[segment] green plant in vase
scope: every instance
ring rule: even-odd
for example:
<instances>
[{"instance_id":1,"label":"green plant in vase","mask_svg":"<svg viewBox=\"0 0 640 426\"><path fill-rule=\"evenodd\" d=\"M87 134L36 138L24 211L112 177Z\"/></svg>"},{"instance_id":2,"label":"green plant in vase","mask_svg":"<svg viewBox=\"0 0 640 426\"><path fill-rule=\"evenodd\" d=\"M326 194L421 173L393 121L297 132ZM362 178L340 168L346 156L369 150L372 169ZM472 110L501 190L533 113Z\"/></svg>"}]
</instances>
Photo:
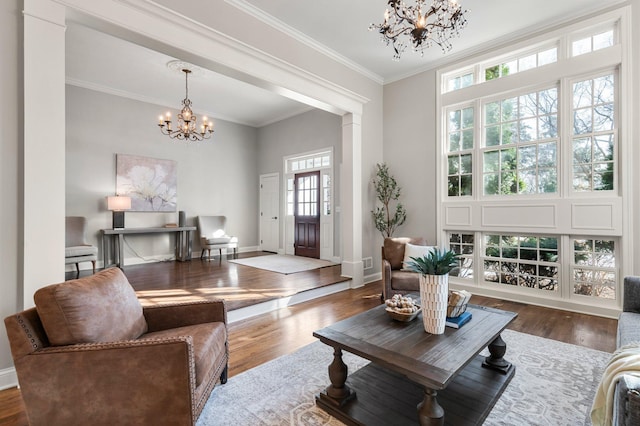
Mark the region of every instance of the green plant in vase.
<instances>
[{"instance_id":1,"label":"green plant in vase","mask_svg":"<svg viewBox=\"0 0 640 426\"><path fill-rule=\"evenodd\" d=\"M407 265L410 270L420 273L423 275L444 275L449 274L452 270L458 266L458 259L459 255L450 250L442 250L435 248L422 257L410 257L411 261Z\"/></svg>"},{"instance_id":2,"label":"green plant in vase","mask_svg":"<svg viewBox=\"0 0 640 426\"><path fill-rule=\"evenodd\" d=\"M433 334L440 334L444 333L445 328L448 300L448 278L451 271L458 266L458 254L450 250L442 250L435 248L425 255L421 257L410 257L411 261L407 265L408 269L421 274L420 277L420 298L422 307L423 325L426 332Z\"/></svg>"}]
</instances>

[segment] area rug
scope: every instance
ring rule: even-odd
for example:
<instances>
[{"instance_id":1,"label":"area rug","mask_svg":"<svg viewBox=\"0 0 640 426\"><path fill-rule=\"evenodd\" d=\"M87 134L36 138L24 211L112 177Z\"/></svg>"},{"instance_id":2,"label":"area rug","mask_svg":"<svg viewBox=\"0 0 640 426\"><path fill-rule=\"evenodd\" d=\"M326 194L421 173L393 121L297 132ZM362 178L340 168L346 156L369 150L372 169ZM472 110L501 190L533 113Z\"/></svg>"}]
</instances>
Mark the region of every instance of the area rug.
<instances>
[{"instance_id":1,"label":"area rug","mask_svg":"<svg viewBox=\"0 0 640 426\"><path fill-rule=\"evenodd\" d=\"M273 255L259 256L248 258L228 260L230 262L283 274L289 274L311 270L336 265L336 264L325 260L289 255L277 255Z\"/></svg>"},{"instance_id":2,"label":"area rug","mask_svg":"<svg viewBox=\"0 0 640 426\"><path fill-rule=\"evenodd\" d=\"M488 426L517 426L522 425L543 426L567 426L590 425L589 414L595 391L610 355L608 353L533 336L505 329L502 335L508 346L506 358L516 365L516 374L484 423ZM328 425L332 426L343 424L315 406L315 396L329 384L327 368L332 359L332 349L319 342L315 342L297 351L230 378L226 384L215 388L198 421L197 426L238 425L265 426L300 425L309 426ZM344 359L351 373L369 362L344 351Z\"/></svg>"}]
</instances>

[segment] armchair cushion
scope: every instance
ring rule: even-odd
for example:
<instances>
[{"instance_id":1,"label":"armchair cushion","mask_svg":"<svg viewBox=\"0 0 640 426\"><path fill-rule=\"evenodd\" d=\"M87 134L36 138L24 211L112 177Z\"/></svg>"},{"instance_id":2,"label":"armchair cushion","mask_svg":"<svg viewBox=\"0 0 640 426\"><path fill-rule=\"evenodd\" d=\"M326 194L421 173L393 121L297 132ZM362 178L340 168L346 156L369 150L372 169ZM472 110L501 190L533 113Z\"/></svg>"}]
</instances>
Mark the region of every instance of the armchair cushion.
<instances>
[{"instance_id":1,"label":"armchair cushion","mask_svg":"<svg viewBox=\"0 0 640 426\"><path fill-rule=\"evenodd\" d=\"M424 245L425 243L424 239L422 238L396 237L398 238L385 238L383 248L384 258L389 261L392 270L397 270L402 268L404 258L405 246L408 243L419 245Z\"/></svg>"},{"instance_id":2,"label":"armchair cushion","mask_svg":"<svg viewBox=\"0 0 640 426\"><path fill-rule=\"evenodd\" d=\"M405 271L401 270L393 271L392 282L392 292L395 291L404 294L408 292L414 292L419 291L419 278L420 274L415 272Z\"/></svg>"},{"instance_id":3,"label":"armchair cushion","mask_svg":"<svg viewBox=\"0 0 640 426\"><path fill-rule=\"evenodd\" d=\"M109 342L135 339L147 331L147 325L142 308L133 289L120 268L110 268L92 276L44 287L38 290L34 296L37 311L51 345L69 345L83 343Z\"/></svg>"},{"instance_id":4,"label":"armchair cushion","mask_svg":"<svg viewBox=\"0 0 640 426\"><path fill-rule=\"evenodd\" d=\"M230 236L226 236L224 237L206 238L206 244L209 245L222 244L226 244L230 242L231 241L231 237Z\"/></svg>"},{"instance_id":5,"label":"armchair cushion","mask_svg":"<svg viewBox=\"0 0 640 426\"><path fill-rule=\"evenodd\" d=\"M141 336L140 340L149 339L159 339L172 338L184 336L191 336L193 343L196 377L196 387L201 385L205 380L205 376L210 372L212 360L215 360L214 365L220 365L221 361L226 355L226 347L227 335L225 323L220 322L199 324L148 333Z\"/></svg>"},{"instance_id":6,"label":"armchair cushion","mask_svg":"<svg viewBox=\"0 0 640 426\"><path fill-rule=\"evenodd\" d=\"M82 245L78 246L65 247L65 258L71 258L81 256L97 256L98 251L96 247L89 245Z\"/></svg>"}]
</instances>

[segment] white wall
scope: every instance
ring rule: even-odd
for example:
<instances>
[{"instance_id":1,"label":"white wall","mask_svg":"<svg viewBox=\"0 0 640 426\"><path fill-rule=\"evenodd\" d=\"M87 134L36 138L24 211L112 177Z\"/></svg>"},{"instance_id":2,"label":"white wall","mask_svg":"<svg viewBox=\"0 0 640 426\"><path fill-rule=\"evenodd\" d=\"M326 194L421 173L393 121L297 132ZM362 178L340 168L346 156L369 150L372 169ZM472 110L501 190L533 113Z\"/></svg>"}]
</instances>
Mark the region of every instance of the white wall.
<instances>
[{"instance_id":1,"label":"white wall","mask_svg":"<svg viewBox=\"0 0 640 426\"><path fill-rule=\"evenodd\" d=\"M632 194L632 200L631 207L634 214L631 214L632 220L631 229L633 233L632 250L629 254L633 260L633 275L640 275L640 213L640 185L638 184L640 177L640 172L637 166L640 162L640 147L637 145L640 140L640 55L638 54L640 37L640 0L632 0L632 12L631 27L632 35L631 39L632 47L632 68L631 72L632 78L632 95L631 95L633 111L629 121L633 124L630 130L630 137L633 142L634 150L632 163L636 166L630 170Z\"/></svg>"},{"instance_id":2,"label":"white wall","mask_svg":"<svg viewBox=\"0 0 640 426\"><path fill-rule=\"evenodd\" d=\"M0 3L0 49L3 53L3 65L0 69L0 140L0 197L2 204L0 211L0 221L4 226L3 236L0 240L1 253L0 260L0 268L2 275L0 282L0 317L4 318L22 309L22 287L18 284L22 281L21 264L22 242L21 236L22 226L22 199L21 190L23 169L21 165L23 153L21 146L23 136L21 112L22 106L22 0L5 0ZM9 378L2 372L13 365L5 328L0 326L0 390L13 377Z\"/></svg>"},{"instance_id":3,"label":"white wall","mask_svg":"<svg viewBox=\"0 0 640 426\"><path fill-rule=\"evenodd\" d=\"M195 226L195 215L226 215L228 232L239 237L240 247L254 247L258 245L258 214L257 131L252 127L216 120L216 129L211 139L200 142L189 142L173 140L159 132L155 118L167 108L73 86L67 85L66 190L66 213L70 216L87 216L90 241L101 249L100 229L112 227L111 212L106 210L105 196L115 194L116 154L129 154L177 161L178 179L178 209L186 212L188 225ZM148 258L171 258L173 237L168 234L153 235L125 237L135 253L126 246L124 255L127 265ZM125 212L125 227L163 226L170 222L178 223L178 213ZM194 238L194 256L199 253L197 238Z\"/></svg>"}]
</instances>

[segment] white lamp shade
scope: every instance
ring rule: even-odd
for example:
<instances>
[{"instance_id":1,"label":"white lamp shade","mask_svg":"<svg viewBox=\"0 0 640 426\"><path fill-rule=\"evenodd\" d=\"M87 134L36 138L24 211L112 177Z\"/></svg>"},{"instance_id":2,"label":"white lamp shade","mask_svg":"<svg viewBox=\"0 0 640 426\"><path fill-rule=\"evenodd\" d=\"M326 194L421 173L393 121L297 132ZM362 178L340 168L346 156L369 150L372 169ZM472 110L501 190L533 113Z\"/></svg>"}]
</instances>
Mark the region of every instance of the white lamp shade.
<instances>
[{"instance_id":1,"label":"white lamp shade","mask_svg":"<svg viewBox=\"0 0 640 426\"><path fill-rule=\"evenodd\" d=\"M122 211L131 209L131 198L127 196L107 196L107 206L108 210L117 211Z\"/></svg>"}]
</instances>

